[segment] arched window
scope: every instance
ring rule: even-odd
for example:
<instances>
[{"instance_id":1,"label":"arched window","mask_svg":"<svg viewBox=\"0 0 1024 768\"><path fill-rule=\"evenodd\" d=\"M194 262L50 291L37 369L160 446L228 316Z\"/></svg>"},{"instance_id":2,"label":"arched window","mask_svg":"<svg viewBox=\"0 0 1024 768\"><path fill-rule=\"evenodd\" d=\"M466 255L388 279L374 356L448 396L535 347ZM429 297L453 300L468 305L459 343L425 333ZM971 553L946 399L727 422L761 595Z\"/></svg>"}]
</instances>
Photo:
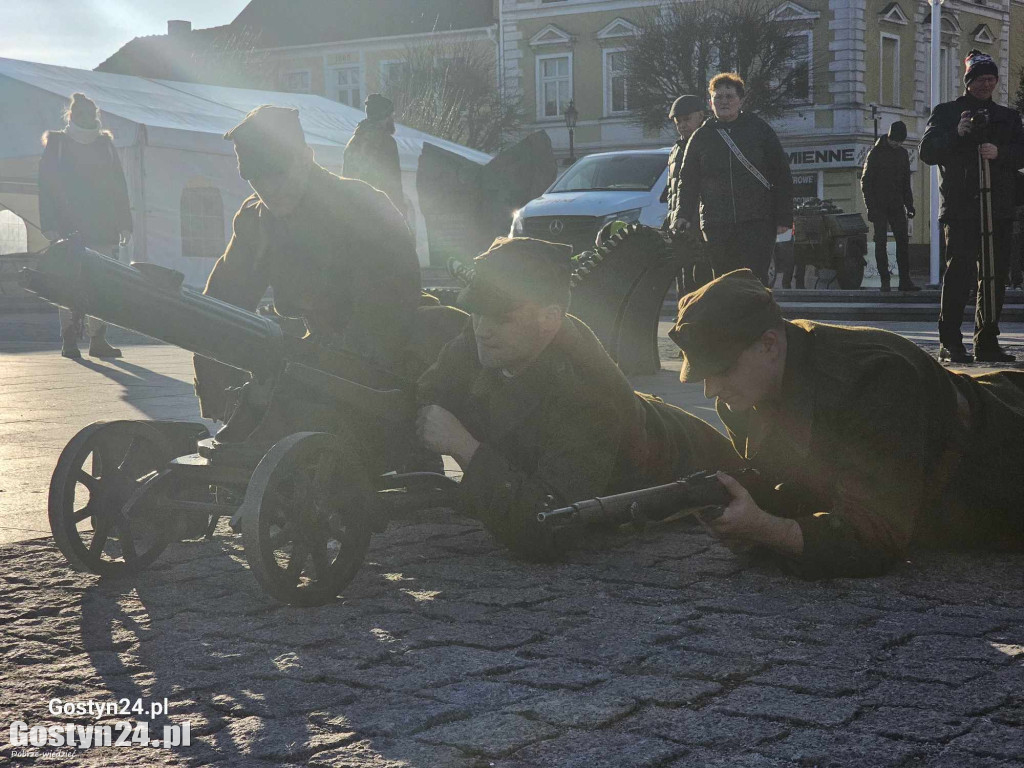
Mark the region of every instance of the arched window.
<instances>
[{"instance_id":1,"label":"arched window","mask_svg":"<svg viewBox=\"0 0 1024 768\"><path fill-rule=\"evenodd\" d=\"M225 249L224 208L220 191L216 187L191 185L182 190L180 209L182 253L183 257L216 258L221 256Z\"/></svg>"},{"instance_id":2,"label":"arched window","mask_svg":"<svg viewBox=\"0 0 1024 768\"><path fill-rule=\"evenodd\" d=\"M0 210L0 254L18 253L27 251L28 234L26 225L23 219L11 211L7 210Z\"/></svg>"}]
</instances>

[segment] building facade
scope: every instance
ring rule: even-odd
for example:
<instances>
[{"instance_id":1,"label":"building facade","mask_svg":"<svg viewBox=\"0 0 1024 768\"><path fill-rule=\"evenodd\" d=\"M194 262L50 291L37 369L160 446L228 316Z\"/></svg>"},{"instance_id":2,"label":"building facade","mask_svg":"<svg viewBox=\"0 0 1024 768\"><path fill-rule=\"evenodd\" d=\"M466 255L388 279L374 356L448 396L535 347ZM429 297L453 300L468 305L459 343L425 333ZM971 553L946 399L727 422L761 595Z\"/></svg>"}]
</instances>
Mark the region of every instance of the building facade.
<instances>
[{"instance_id":1,"label":"building facade","mask_svg":"<svg viewBox=\"0 0 1024 768\"><path fill-rule=\"evenodd\" d=\"M295 0L287 4L265 0L254 0L226 27L190 32L177 28L179 47L199 36L244 40L259 52L249 70L262 87L319 94L358 107L367 93L382 89L413 47L453 41L494 51L496 86L520 96L525 114L525 131L545 129L560 157L568 156L569 138L563 115L571 100L580 115L574 133L576 154L667 145L675 139L672 130L646 131L630 119L629 89L623 71L623 53L643 13L657 12L666 0L339 0L329 9L311 0ZM917 209L928 211L928 171L917 162L917 148L930 111L930 5L923 0L780 0L774 12L800 40L797 55L808 63L806 99L772 122L788 152L799 196L829 198L848 211L864 211L859 185L860 169L877 131L881 136L896 119L907 123ZM942 5L941 100L950 100L963 92L963 58L972 47L990 54L1000 64L1001 80L997 98L1002 104L1015 99L1024 57L1024 0L948 0ZM927 243L927 216L913 221L912 243ZM124 72L117 55L100 67ZM154 56L135 57L152 63Z\"/></svg>"},{"instance_id":2,"label":"building facade","mask_svg":"<svg viewBox=\"0 0 1024 768\"><path fill-rule=\"evenodd\" d=\"M907 123L917 209L928 211L928 168L917 163L917 148L930 112L930 5L919 0L780 0L774 17L786 22L802 40L797 50L808 62L807 100L772 122L788 152L798 196L830 198L846 210L865 212L858 182L864 158L875 139L875 127L882 136L895 119ZM576 153L665 145L675 138L669 130L648 133L629 119L628 89L621 73L621 52L641 14L659 8L658 0L502 0L500 37L503 82L521 90L532 128L547 129L559 154L568 155L568 133L563 112L571 99L580 116L574 134ZM963 93L963 57L974 47L990 54L1000 64L1001 80L997 99L1003 104L1015 97L1024 57L1024 4L1018 0L946 1L942 7L941 99L950 100ZM911 242L927 243L927 217L917 219Z\"/></svg>"}]
</instances>

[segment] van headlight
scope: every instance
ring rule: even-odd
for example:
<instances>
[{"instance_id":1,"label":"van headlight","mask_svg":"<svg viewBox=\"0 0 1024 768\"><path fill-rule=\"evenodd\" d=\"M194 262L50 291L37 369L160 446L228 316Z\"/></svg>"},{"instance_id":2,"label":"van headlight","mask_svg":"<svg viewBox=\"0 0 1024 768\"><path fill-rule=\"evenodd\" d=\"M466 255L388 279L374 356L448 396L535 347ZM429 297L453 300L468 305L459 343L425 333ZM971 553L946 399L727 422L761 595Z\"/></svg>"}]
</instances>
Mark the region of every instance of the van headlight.
<instances>
[{"instance_id":1,"label":"van headlight","mask_svg":"<svg viewBox=\"0 0 1024 768\"><path fill-rule=\"evenodd\" d=\"M627 224L637 222L641 216L642 208L637 208L615 213L605 216L601 221L601 226L616 221L621 221Z\"/></svg>"},{"instance_id":2,"label":"van headlight","mask_svg":"<svg viewBox=\"0 0 1024 768\"><path fill-rule=\"evenodd\" d=\"M521 208L513 212L513 218L510 236L521 236L524 232L524 221Z\"/></svg>"}]
</instances>

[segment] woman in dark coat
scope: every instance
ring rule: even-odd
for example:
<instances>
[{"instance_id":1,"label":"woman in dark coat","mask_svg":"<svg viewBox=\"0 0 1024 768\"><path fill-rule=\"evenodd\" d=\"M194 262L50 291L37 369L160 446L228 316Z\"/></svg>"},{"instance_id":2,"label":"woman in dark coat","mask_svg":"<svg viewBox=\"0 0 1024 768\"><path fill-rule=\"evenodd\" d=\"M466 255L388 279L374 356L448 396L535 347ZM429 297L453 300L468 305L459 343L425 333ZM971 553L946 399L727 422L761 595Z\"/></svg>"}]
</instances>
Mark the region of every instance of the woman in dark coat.
<instances>
[{"instance_id":1,"label":"woman in dark coat","mask_svg":"<svg viewBox=\"0 0 1024 768\"><path fill-rule=\"evenodd\" d=\"M735 72L715 75L709 86L714 116L694 132L687 145L680 174L680 210L695 214L699 204L700 226L709 247L709 253L715 277L740 268L750 268L766 285L776 236L793 226L792 180L787 156L776 134L764 120L742 109L745 93L744 81Z\"/></svg>"},{"instance_id":2,"label":"woman in dark coat","mask_svg":"<svg viewBox=\"0 0 1024 768\"><path fill-rule=\"evenodd\" d=\"M74 93L66 114L67 124L62 131L48 131L43 137L44 151L39 168L39 198L41 227L50 241L76 234L81 237L86 247L119 259L120 247L128 244L132 231L132 221L126 184L122 168L110 133L102 129L96 104L82 93ZM76 343L85 316L61 310L62 355L71 358L81 357ZM90 340L89 355L99 357L121 357L121 352L105 341L106 325L94 318L87 318Z\"/></svg>"}]
</instances>

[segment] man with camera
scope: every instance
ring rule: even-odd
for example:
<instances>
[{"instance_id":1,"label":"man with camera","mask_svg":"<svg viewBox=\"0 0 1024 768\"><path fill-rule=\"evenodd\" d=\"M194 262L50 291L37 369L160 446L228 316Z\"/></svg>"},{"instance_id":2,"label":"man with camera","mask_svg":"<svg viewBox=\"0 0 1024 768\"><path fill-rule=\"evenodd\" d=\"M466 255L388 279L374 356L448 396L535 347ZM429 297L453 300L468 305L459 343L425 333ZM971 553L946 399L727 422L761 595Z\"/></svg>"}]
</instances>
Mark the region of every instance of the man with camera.
<instances>
[{"instance_id":1,"label":"man with camera","mask_svg":"<svg viewBox=\"0 0 1024 768\"><path fill-rule=\"evenodd\" d=\"M991 97L999 82L997 65L989 55L973 50L965 57L965 94L954 101L939 104L930 116L919 154L924 163L940 166L941 220L944 226L947 265L943 281L939 322L940 348L939 359L956 363L1011 362L1016 359L998 345L999 324L1012 244L1012 227L1017 172L1024 164L1024 130L1019 112L994 102ZM973 357L964 347L960 326L969 295L976 261L978 265L978 296ZM989 177L991 192L983 195L982 180ZM989 197L985 217L981 210Z\"/></svg>"}]
</instances>

